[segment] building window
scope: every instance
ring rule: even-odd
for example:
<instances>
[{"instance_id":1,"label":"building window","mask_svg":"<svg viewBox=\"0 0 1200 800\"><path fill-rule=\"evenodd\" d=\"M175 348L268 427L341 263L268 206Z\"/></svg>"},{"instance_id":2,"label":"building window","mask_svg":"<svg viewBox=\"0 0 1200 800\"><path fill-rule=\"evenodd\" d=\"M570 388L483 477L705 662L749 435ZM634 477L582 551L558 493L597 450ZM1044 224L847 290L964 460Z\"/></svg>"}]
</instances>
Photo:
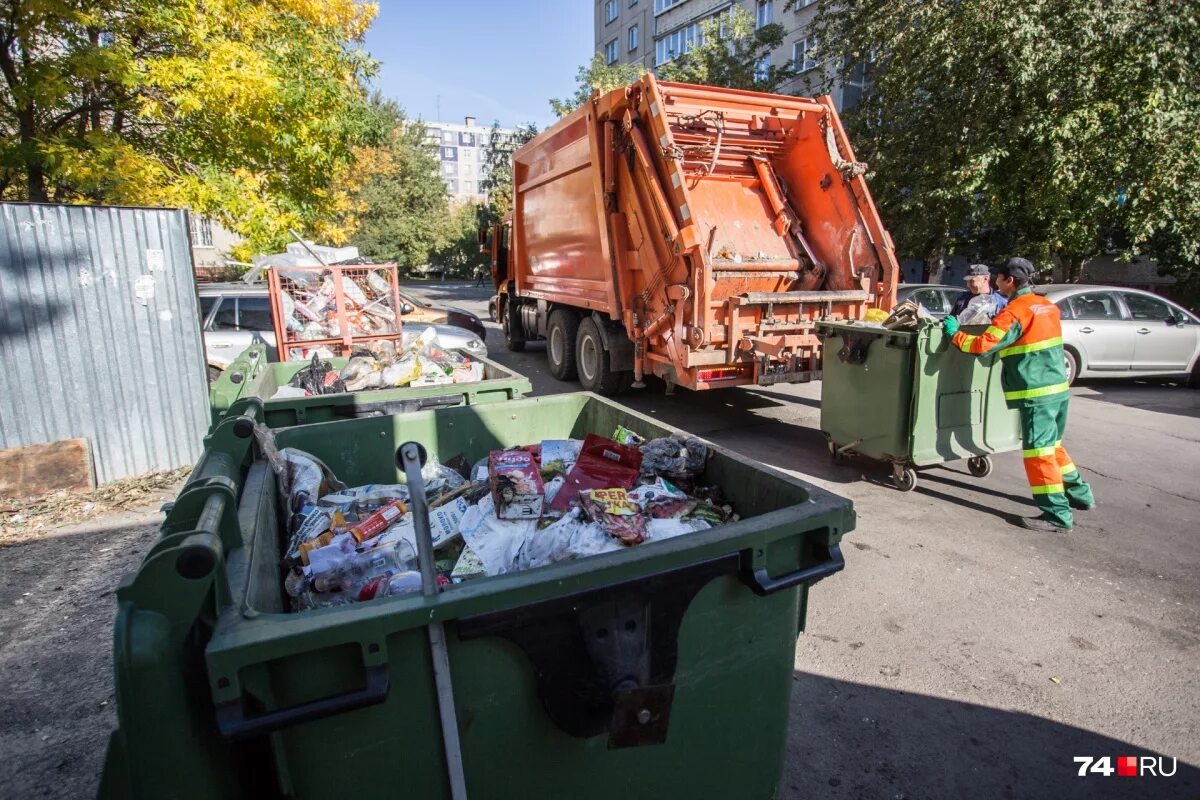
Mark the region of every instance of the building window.
<instances>
[{"instance_id":1,"label":"building window","mask_svg":"<svg viewBox=\"0 0 1200 800\"><path fill-rule=\"evenodd\" d=\"M190 225L192 244L193 247L213 247L213 237L211 220L194 214L190 215Z\"/></svg>"},{"instance_id":2,"label":"building window","mask_svg":"<svg viewBox=\"0 0 1200 800\"><path fill-rule=\"evenodd\" d=\"M471 133L459 133L459 145L472 147L475 146L475 135Z\"/></svg>"},{"instance_id":3,"label":"building window","mask_svg":"<svg viewBox=\"0 0 1200 800\"><path fill-rule=\"evenodd\" d=\"M656 65L660 66L690 51L702 41L702 34L698 23L694 23L670 33L656 41Z\"/></svg>"},{"instance_id":4,"label":"building window","mask_svg":"<svg viewBox=\"0 0 1200 800\"><path fill-rule=\"evenodd\" d=\"M441 150L441 158L445 161L457 161L457 147L443 147Z\"/></svg>"},{"instance_id":5,"label":"building window","mask_svg":"<svg viewBox=\"0 0 1200 800\"><path fill-rule=\"evenodd\" d=\"M629 0L628 5L631 8L637 5L638 0Z\"/></svg>"},{"instance_id":6,"label":"building window","mask_svg":"<svg viewBox=\"0 0 1200 800\"><path fill-rule=\"evenodd\" d=\"M815 68L819 63L815 60L817 40L815 36L811 36L803 40L795 43L793 49L793 67L800 72L804 72Z\"/></svg>"},{"instance_id":7,"label":"building window","mask_svg":"<svg viewBox=\"0 0 1200 800\"><path fill-rule=\"evenodd\" d=\"M685 1L686 0L655 0L655 6L654 8L655 14L659 14Z\"/></svg>"},{"instance_id":8,"label":"building window","mask_svg":"<svg viewBox=\"0 0 1200 800\"><path fill-rule=\"evenodd\" d=\"M794 9L797 13L803 9L816 4L819 0L799 0L799 2L796 2Z\"/></svg>"},{"instance_id":9,"label":"building window","mask_svg":"<svg viewBox=\"0 0 1200 800\"><path fill-rule=\"evenodd\" d=\"M617 62L619 56L618 51L618 43L615 38L606 44L605 49L605 55L607 64L613 64Z\"/></svg>"},{"instance_id":10,"label":"building window","mask_svg":"<svg viewBox=\"0 0 1200 800\"><path fill-rule=\"evenodd\" d=\"M769 78L771 63L770 56L768 55L760 59L755 66L754 75L754 80L761 82L765 81Z\"/></svg>"},{"instance_id":11,"label":"building window","mask_svg":"<svg viewBox=\"0 0 1200 800\"><path fill-rule=\"evenodd\" d=\"M772 23L773 17L773 0L759 0L757 4L756 28L761 28Z\"/></svg>"},{"instance_id":12,"label":"building window","mask_svg":"<svg viewBox=\"0 0 1200 800\"><path fill-rule=\"evenodd\" d=\"M606 0L604 8L605 23L607 24L612 22L617 18L618 10L617 0Z\"/></svg>"},{"instance_id":13,"label":"building window","mask_svg":"<svg viewBox=\"0 0 1200 800\"><path fill-rule=\"evenodd\" d=\"M462 190L464 194L472 195L475 194L474 182L468 181L464 181L462 185Z\"/></svg>"},{"instance_id":14,"label":"building window","mask_svg":"<svg viewBox=\"0 0 1200 800\"><path fill-rule=\"evenodd\" d=\"M628 29L628 50L632 52L637 50L639 45L640 35L639 26L635 24Z\"/></svg>"},{"instance_id":15,"label":"building window","mask_svg":"<svg viewBox=\"0 0 1200 800\"><path fill-rule=\"evenodd\" d=\"M452 194L458 194L458 180L448 180L447 185L448 191Z\"/></svg>"}]
</instances>

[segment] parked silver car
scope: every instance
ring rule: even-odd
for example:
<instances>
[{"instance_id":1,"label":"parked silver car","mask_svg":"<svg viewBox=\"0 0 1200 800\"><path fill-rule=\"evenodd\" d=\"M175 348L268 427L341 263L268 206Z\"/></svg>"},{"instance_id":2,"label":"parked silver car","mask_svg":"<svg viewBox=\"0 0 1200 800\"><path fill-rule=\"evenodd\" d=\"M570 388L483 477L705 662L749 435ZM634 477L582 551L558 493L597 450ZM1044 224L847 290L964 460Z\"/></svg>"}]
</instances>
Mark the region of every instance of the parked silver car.
<instances>
[{"instance_id":1,"label":"parked silver car","mask_svg":"<svg viewBox=\"0 0 1200 800\"><path fill-rule=\"evenodd\" d=\"M234 282L205 284L199 285L200 311L209 374L212 379L226 368L251 343L262 342L268 346L268 359L277 359L276 341L272 321L270 302L266 285ZM459 327L436 324L431 325L418 322L404 327L403 338L406 343L430 326L434 328L443 347L462 351L470 356L483 357L487 356L487 347L481 338L472 332Z\"/></svg>"},{"instance_id":2,"label":"parked silver car","mask_svg":"<svg viewBox=\"0 0 1200 800\"><path fill-rule=\"evenodd\" d=\"M1188 379L1192 386L1200 388L1200 319L1174 303L1148 292L1117 287L1068 284L1035 286L1035 291L1053 301L1060 308L1069 382L1078 377L1144 377Z\"/></svg>"},{"instance_id":3,"label":"parked silver car","mask_svg":"<svg viewBox=\"0 0 1200 800\"><path fill-rule=\"evenodd\" d=\"M935 318L942 319L948 315L959 295L967 291L964 287L938 284L902 284L897 287L897 303L910 300L919 304Z\"/></svg>"}]
</instances>

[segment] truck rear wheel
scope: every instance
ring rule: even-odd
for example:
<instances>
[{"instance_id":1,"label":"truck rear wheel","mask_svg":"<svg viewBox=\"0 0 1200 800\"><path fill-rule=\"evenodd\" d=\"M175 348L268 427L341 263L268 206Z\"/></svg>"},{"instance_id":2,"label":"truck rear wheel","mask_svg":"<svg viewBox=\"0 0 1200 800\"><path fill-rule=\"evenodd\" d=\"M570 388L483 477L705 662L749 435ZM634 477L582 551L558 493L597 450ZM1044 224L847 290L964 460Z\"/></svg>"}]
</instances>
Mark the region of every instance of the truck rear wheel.
<instances>
[{"instance_id":1,"label":"truck rear wheel","mask_svg":"<svg viewBox=\"0 0 1200 800\"><path fill-rule=\"evenodd\" d=\"M580 325L579 317L572 311L565 309L558 309L551 313L548 324L546 349L550 372L556 379L566 381L574 380L577 375L577 336Z\"/></svg>"},{"instance_id":2,"label":"truck rear wheel","mask_svg":"<svg viewBox=\"0 0 1200 800\"><path fill-rule=\"evenodd\" d=\"M502 328L507 349L512 352L522 352L525 348L525 341L521 325L519 304L510 300L504 304L502 316Z\"/></svg>"},{"instance_id":3,"label":"truck rear wheel","mask_svg":"<svg viewBox=\"0 0 1200 800\"><path fill-rule=\"evenodd\" d=\"M620 392L623 384L622 372L612 372L609 353L605 350L602 337L596 322L588 316L579 323L577 339L576 357L579 381L584 389L605 396L611 396Z\"/></svg>"}]
</instances>

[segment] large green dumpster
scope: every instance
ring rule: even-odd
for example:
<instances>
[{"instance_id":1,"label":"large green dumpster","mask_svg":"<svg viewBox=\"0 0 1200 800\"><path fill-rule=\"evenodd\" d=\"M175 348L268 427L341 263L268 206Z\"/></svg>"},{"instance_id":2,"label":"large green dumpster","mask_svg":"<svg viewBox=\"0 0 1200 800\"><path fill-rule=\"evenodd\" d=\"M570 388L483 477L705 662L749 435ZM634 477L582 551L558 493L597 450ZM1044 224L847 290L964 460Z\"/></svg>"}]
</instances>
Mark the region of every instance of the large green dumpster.
<instances>
[{"instance_id":1,"label":"large green dumpster","mask_svg":"<svg viewBox=\"0 0 1200 800\"><path fill-rule=\"evenodd\" d=\"M917 484L916 468L967 458L970 472L980 478L991 472L990 454L1021 448L1019 414L1006 406L1000 381L1001 363L996 355L976 357L955 349L939 324L924 321L917 331L896 331L854 323L821 322L817 333L824 338L821 425L835 459L851 452L891 463L896 486L910 492ZM968 327L967 332L981 333L984 328Z\"/></svg>"},{"instance_id":2,"label":"large green dumpster","mask_svg":"<svg viewBox=\"0 0 1200 800\"><path fill-rule=\"evenodd\" d=\"M515 399L532 392L532 386L527 378L486 358L471 357L484 365L484 378L481 382L427 387L406 387L304 397L275 398L275 393L309 363L297 361L283 363L267 362L265 345L255 344L240 354L213 384L210 390L213 426L232 409L235 415L245 410L248 401L262 401L265 424L275 428L365 416L373 416L454 405L472 405ZM326 358L337 370L346 365L347 357Z\"/></svg>"},{"instance_id":3,"label":"large green dumpster","mask_svg":"<svg viewBox=\"0 0 1200 800\"><path fill-rule=\"evenodd\" d=\"M224 418L209 436L205 453L164 522L161 537L140 568L119 589L114 645L119 728L111 737L101 796L133 798L289 797L308 798L398 796L419 800L449 797L427 633L429 621L444 622L470 798L775 798L785 746L796 637L805 624L809 585L843 566L838 542L856 521L849 501L715 446L704 479L722 487L742 519L724 526L608 554L447 587L437 596L404 595L299 613L286 613L278 567L281 543L275 479L249 439L248 417ZM277 431L277 444L311 451L348 484L393 480L397 447L414 439L442 460L458 452L475 461L493 449L626 427L652 437L678 431L591 394L570 394L301 426Z\"/></svg>"}]
</instances>

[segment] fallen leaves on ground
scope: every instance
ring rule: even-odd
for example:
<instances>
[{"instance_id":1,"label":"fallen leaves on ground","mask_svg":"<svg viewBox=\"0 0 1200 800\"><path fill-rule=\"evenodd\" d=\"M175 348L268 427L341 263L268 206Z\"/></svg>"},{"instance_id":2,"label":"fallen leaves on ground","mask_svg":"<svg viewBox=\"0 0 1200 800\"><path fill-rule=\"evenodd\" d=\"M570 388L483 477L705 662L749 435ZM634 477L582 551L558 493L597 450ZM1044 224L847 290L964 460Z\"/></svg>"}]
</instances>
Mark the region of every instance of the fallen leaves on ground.
<instances>
[{"instance_id":1,"label":"fallen leaves on ground","mask_svg":"<svg viewBox=\"0 0 1200 800\"><path fill-rule=\"evenodd\" d=\"M159 471L107 483L89 492L57 491L37 496L17 499L0 498L0 544L12 543L35 533L64 525L85 522L101 513L125 511L143 504L156 494L175 489L191 471L191 466L167 471Z\"/></svg>"}]
</instances>

